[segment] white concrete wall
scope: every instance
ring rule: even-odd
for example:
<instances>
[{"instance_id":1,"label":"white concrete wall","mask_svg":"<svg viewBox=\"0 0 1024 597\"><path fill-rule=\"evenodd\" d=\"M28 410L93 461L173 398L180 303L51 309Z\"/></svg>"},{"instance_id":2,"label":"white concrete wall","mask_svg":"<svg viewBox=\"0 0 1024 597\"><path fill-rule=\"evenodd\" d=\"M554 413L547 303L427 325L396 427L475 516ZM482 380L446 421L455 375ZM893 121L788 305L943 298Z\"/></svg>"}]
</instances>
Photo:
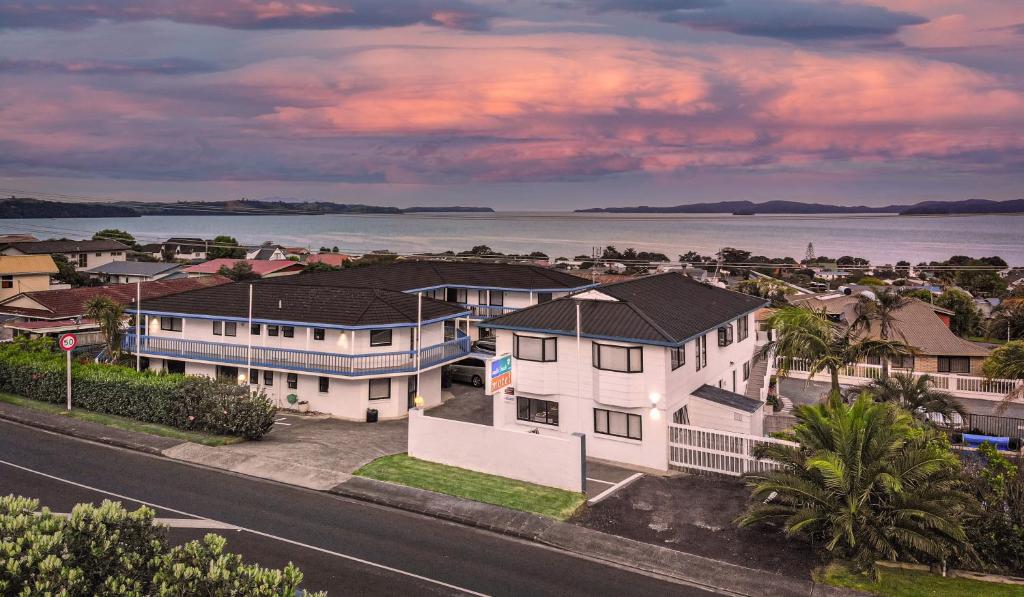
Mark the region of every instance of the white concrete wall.
<instances>
[{"instance_id":1,"label":"white concrete wall","mask_svg":"<svg viewBox=\"0 0 1024 597\"><path fill-rule=\"evenodd\" d=\"M583 479L581 437L566 434L554 435L539 435L521 431L425 416L421 411L415 410L410 413L408 453L413 457L485 473L578 492L584 492Z\"/></svg>"},{"instance_id":2,"label":"white concrete wall","mask_svg":"<svg viewBox=\"0 0 1024 597\"><path fill-rule=\"evenodd\" d=\"M753 435L762 435L764 414L763 409L752 414L741 410L735 409L696 397L691 397L687 407L690 425L729 432Z\"/></svg>"}]
</instances>

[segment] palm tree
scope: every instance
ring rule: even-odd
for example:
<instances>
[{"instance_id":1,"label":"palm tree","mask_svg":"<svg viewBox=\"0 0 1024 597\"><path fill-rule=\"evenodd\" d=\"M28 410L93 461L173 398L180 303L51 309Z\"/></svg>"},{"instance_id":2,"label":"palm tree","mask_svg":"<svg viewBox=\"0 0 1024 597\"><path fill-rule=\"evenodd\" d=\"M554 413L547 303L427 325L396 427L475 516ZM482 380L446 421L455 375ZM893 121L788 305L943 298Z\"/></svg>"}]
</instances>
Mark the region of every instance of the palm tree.
<instances>
[{"instance_id":1,"label":"palm tree","mask_svg":"<svg viewBox=\"0 0 1024 597\"><path fill-rule=\"evenodd\" d=\"M124 332L124 322L125 314L122 305L108 297L100 295L93 298L85 303L85 316L97 323L104 338L106 351L115 362L121 355L121 345Z\"/></svg>"},{"instance_id":2,"label":"palm tree","mask_svg":"<svg viewBox=\"0 0 1024 597\"><path fill-rule=\"evenodd\" d=\"M1024 380L1024 340L1015 340L997 348L985 359L982 371L990 379L994 378ZM1024 382L1016 386L1006 397L1000 405L998 410L1004 410L1013 400L1024 400Z\"/></svg>"},{"instance_id":3,"label":"palm tree","mask_svg":"<svg viewBox=\"0 0 1024 597\"><path fill-rule=\"evenodd\" d=\"M830 375L832 396L840 396L839 373L841 369L866 357L891 358L911 354L909 349L903 342L860 337L851 326L843 326L830 320L824 310L817 311L806 307L794 306L781 308L768 318L767 325L775 332L774 338L763 346L756 357L766 359L779 357L777 364L779 375L786 377L796 361L800 360L806 363L809 377L826 370Z\"/></svg>"},{"instance_id":4,"label":"palm tree","mask_svg":"<svg viewBox=\"0 0 1024 597\"><path fill-rule=\"evenodd\" d=\"M897 337L901 340L906 340L896 325L899 320L896 313L908 303L910 299L890 290L885 291L872 295L861 295L855 307L856 316L851 327L856 331L870 332L873 323L877 326L878 334L882 340L889 340ZM881 373L883 380L889 376L889 358L881 358L882 369Z\"/></svg>"},{"instance_id":5,"label":"palm tree","mask_svg":"<svg viewBox=\"0 0 1024 597\"><path fill-rule=\"evenodd\" d=\"M834 397L824 404L798 406L795 412L798 422L793 433L800 446L767 443L757 450L757 456L781 463L781 469L755 474L750 479L753 502L736 521L741 527L761 522L780 523L788 534L810 536L838 558L851 559L859 569L872 569L878 559L945 564L953 554L971 554L963 525L964 516L974 509L976 503L963 489L959 461L934 432L919 429L906 411L893 404L875 402L865 394L849 405Z\"/></svg>"},{"instance_id":6,"label":"palm tree","mask_svg":"<svg viewBox=\"0 0 1024 597\"><path fill-rule=\"evenodd\" d=\"M957 399L950 393L935 389L932 384L932 378L928 375L915 376L905 373L898 373L892 376L876 380L862 389L873 397L876 401L893 403L902 406L916 417L924 419L929 414L940 414L946 422L952 422L954 412L964 418L967 412Z\"/></svg>"}]
</instances>

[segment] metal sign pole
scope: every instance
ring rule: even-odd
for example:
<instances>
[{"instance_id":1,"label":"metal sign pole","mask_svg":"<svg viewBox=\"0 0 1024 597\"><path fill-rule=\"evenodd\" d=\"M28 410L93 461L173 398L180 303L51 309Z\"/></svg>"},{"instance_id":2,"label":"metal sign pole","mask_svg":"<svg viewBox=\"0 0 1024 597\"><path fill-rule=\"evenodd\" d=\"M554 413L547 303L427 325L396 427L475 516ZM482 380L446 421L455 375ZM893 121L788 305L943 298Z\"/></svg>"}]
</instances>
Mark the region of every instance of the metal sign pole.
<instances>
[{"instance_id":1,"label":"metal sign pole","mask_svg":"<svg viewBox=\"0 0 1024 597\"><path fill-rule=\"evenodd\" d=\"M66 366L67 388L67 410L72 410L72 388L71 365L71 350L66 350Z\"/></svg>"}]
</instances>

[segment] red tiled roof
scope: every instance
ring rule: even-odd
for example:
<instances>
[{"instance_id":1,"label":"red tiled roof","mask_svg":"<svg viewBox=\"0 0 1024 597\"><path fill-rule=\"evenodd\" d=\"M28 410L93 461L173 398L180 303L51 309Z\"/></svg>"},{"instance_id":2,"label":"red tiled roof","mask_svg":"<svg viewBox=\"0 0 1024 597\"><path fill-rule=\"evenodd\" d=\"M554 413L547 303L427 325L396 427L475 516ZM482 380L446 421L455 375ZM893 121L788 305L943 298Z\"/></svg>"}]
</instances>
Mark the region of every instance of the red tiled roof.
<instances>
[{"instance_id":1,"label":"red tiled roof","mask_svg":"<svg viewBox=\"0 0 1024 597\"><path fill-rule=\"evenodd\" d=\"M120 284L115 285L28 292L22 294L39 304L46 310L20 307L6 307L0 303L0 313L46 318L64 318L80 316L85 311L84 304L96 296L107 296L123 305L134 304L137 291L136 284ZM231 280L222 276L209 276L205 277L141 282L142 302L187 291L229 284Z\"/></svg>"},{"instance_id":2,"label":"red tiled roof","mask_svg":"<svg viewBox=\"0 0 1024 597\"><path fill-rule=\"evenodd\" d=\"M334 267L341 267L343 263L351 259L350 255L338 253L320 253L318 254L312 254L307 257L305 263L309 264L318 263L322 263Z\"/></svg>"},{"instance_id":3,"label":"red tiled roof","mask_svg":"<svg viewBox=\"0 0 1024 597\"><path fill-rule=\"evenodd\" d=\"M219 258L188 267L183 271L187 274L216 274L222 266L230 268L240 261L249 264L253 272L261 276L277 272L291 268L298 270L302 269L302 265L296 262L289 260L258 260Z\"/></svg>"}]
</instances>

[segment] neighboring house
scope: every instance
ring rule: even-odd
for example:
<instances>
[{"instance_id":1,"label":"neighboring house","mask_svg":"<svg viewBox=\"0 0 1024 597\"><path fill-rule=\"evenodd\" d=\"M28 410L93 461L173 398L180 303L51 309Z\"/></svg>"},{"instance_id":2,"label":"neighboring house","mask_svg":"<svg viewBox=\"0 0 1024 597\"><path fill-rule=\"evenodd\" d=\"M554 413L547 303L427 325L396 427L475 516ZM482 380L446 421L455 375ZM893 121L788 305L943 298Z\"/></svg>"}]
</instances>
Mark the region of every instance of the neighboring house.
<instances>
[{"instance_id":1,"label":"neighboring house","mask_svg":"<svg viewBox=\"0 0 1024 597\"><path fill-rule=\"evenodd\" d=\"M297 256L302 257L310 255L311 251L305 247L283 247L286 254L290 256L294 255Z\"/></svg>"},{"instance_id":2,"label":"neighboring house","mask_svg":"<svg viewBox=\"0 0 1024 597\"><path fill-rule=\"evenodd\" d=\"M147 255L157 260L161 260L163 257L163 251L162 253L163 245L160 243L151 243L145 244L139 246L136 252Z\"/></svg>"},{"instance_id":3,"label":"neighboring house","mask_svg":"<svg viewBox=\"0 0 1024 597\"><path fill-rule=\"evenodd\" d=\"M469 355L470 339L455 330L454 320L469 314L463 307L432 299L419 300L415 295L381 289L272 284L265 280L237 283L193 291L141 303L146 322L140 350L150 370L205 375L262 388L279 406L299 408L301 400L312 410L351 420L368 420L368 408L384 419L405 417L419 395L427 407L441 404L441 367ZM135 351L136 342L133 334L126 339L126 348ZM418 361L416 331L422 329ZM417 387L417 360L420 373Z\"/></svg>"},{"instance_id":4,"label":"neighboring house","mask_svg":"<svg viewBox=\"0 0 1024 597\"><path fill-rule=\"evenodd\" d=\"M669 423L676 423L757 436L763 435L763 402L744 396L752 369L756 338L752 314L766 304L765 300L699 283L680 273L672 272L599 287L488 320L485 324L497 332L497 353L513 356L513 394L494 396L494 426L585 434L587 456L665 471L669 466Z\"/></svg>"},{"instance_id":5,"label":"neighboring house","mask_svg":"<svg viewBox=\"0 0 1024 597\"><path fill-rule=\"evenodd\" d=\"M40 240L36 237L29 234L7 234L5 235L0 235L0 245L9 243L20 242L34 242Z\"/></svg>"},{"instance_id":6,"label":"neighboring house","mask_svg":"<svg viewBox=\"0 0 1024 597\"><path fill-rule=\"evenodd\" d=\"M83 270L116 261L124 261L129 247L117 241L111 240L46 240L48 241L18 242L0 244L0 254L13 256L22 255L50 255L63 254L76 269Z\"/></svg>"},{"instance_id":7,"label":"neighboring house","mask_svg":"<svg viewBox=\"0 0 1024 597\"><path fill-rule=\"evenodd\" d=\"M22 292L48 290L50 286L50 277L58 272L57 266L49 255L28 255L24 256L0 256L0 302Z\"/></svg>"},{"instance_id":8,"label":"neighboring house","mask_svg":"<svg viewBox=\"0 0 1024 597\"><path fill-rule=\"evenodd\" d=\"M413 294L422 292L424 297L454 303L471 311L469 318L460 323L461 329L475 340L481 337L479 321L564 296L568 293L594 286L590 281L561 271L536 265L459 261L400 261L395 263L330 271L308 272L293 278L280 278L267 282L317 286L380 288Z\"/></svg>"},{"instance_id":9,"label":"neighboring house","mask_svg":"<svg viewBox=\"0 0 1024 597\"><path fill-rule=\"evenodd\" d=\"M308 265L309 264L322 263L332 267L342 267L344 263L351 260L350 256L346 254L336 253L317 253L306 256L304 263Z\"/></svg>"},{"instance_id":10,"label":"neighboring house","mask_svg":"<svg viewBox=\"0 0 1024 597\"><path fill-rule=\"evenodd\" d=\"M190 261L197 260L204 260L207 258L209 241L200 238L192 237L176 237L167 239L161 246L160 251L161 256L169 256L173 255L173 259Z\"/></svg>"},{"instance_id":11,"label":"neighboring house","mask_svg":"<svg viewBox=\"0 0 1024 597\"><path fill-rule=\"evenodd\" d=\"M56 290L26 291L4 300L0 300L0 319L4 319L0 329L0 337L7 338L15 334L35 337L47 335L54 337L64 332L71 331L84 334L79 338L80 344L94 344L100 341L97 324L84 318L86 302L98 296L106 296L125 306L129 311L135 303L137 293L141 290L143 305L148 300L186 291L229 283L229 279L219 276L201 278L187 278L142 282L140 287L135 284L126 284L96 287L85 287Z\"/></svg>"},{"instance_id":12,"label":"neighboring house","mask_svg":"<svg viewBox=\"0 0 1024 597\"><path fill-rule=\"evenodd\" d=\"M246 259L253 260L258 260L273 261L284 260L288 258L288 253L284 247L270 243L265 243L258 247L247 250Z\"/></svg>"},{"instance_id":13,"label":"neighboring house","mask_svg":"<svg viewBox=\"0 0 1024 597\"><path fill-rule=\"evenodd\" d=\"M183 271L188 277L195 277L217 275L222 267L232 268L237 262L245 262L251 267L253 272L263 278L294 275L303 271L304 267L301 263L288 260L278 260L274 261L243 259L218 258L187 267Z\"/></svg>"},{"instance_id":14,"label":"neighboring house","mask_svg":"<svg viewBox=\"0 0 1024 597\"><path fill-rule=\"evenodd\" d=\"M185 277L183 265L173 263L126 261L118 261L95 267L86 271L90 278L97 279L106 284L124 284L178 277Z\"/></svg>"},{"instance_id":15,"label":"neighboring house","mask_svg":"<svg viewBox=\"0 0 1024 597\"><path fill-rule=\"evenodd\" d=\"M996 297L990 298L978 298L974 299L974 303L981 313L984 318L988 318L992 317L993 312L998 308L1001 303L1000 299Z\"/></svg>"}]
</instances>

